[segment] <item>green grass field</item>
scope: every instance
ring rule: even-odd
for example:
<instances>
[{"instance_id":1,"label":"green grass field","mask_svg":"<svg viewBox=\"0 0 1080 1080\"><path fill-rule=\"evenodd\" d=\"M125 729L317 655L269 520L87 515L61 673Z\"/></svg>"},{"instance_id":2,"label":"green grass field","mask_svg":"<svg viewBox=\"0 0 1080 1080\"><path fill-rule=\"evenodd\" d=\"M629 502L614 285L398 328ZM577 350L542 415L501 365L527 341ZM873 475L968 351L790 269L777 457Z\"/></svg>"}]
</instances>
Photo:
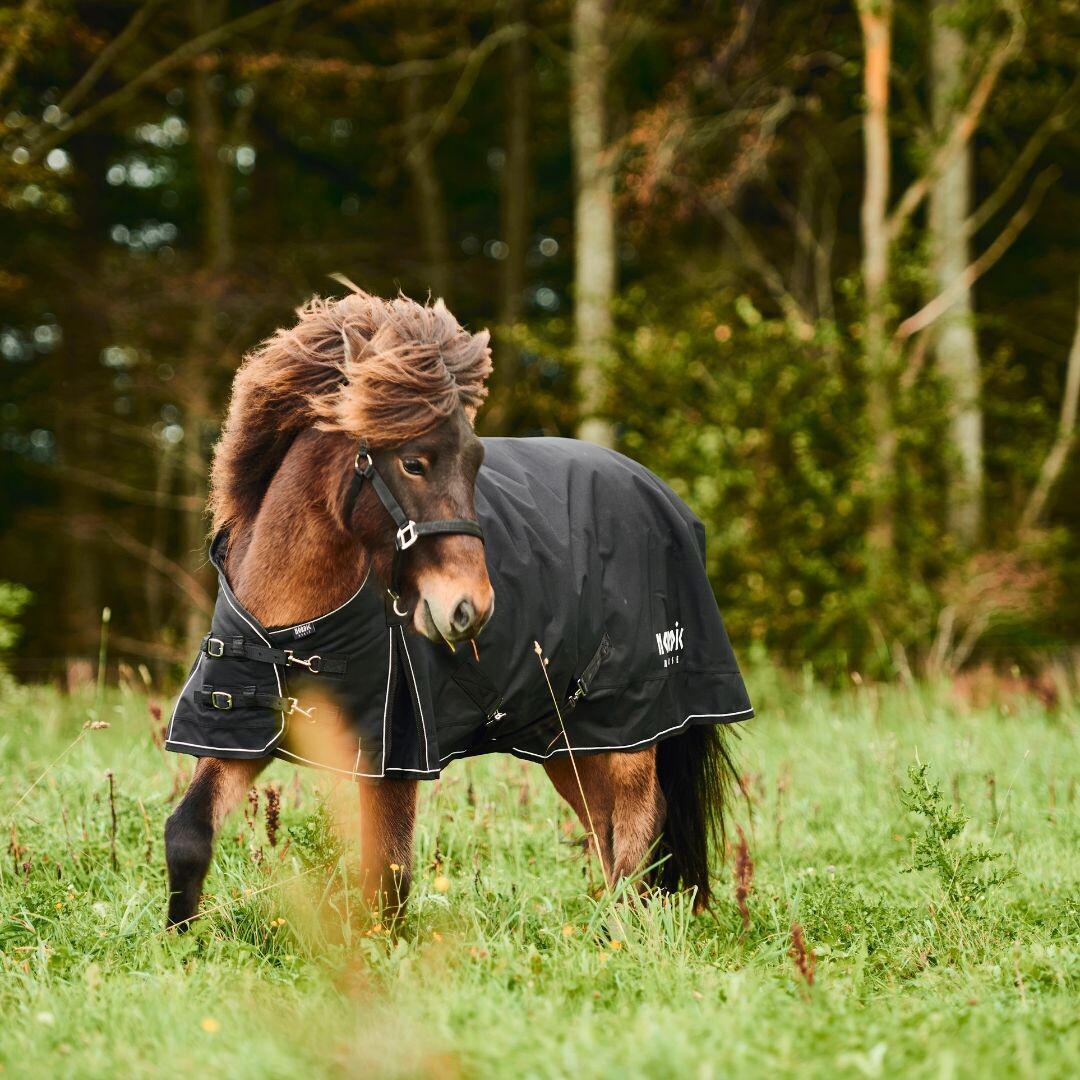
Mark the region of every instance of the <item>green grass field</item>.
<instances>
[{"instance_id":1,"label":"green grass field","mask_svg":"<svg viewBox=\"0 0 1080 1080\"><path fill-rule=\"evenodd\" d=\"M640 906L594 897L576 826L539 769L505 758L452 766L441 782L423 787L412 911L400 937L369 928L356 909L320 806L330 780L277 763L263 777L282 788L281 828L274 848L266 835L264 791L254 821L239 813L225 827L203 903L209 915L185 939L164 933L163 824L188 761L164 755L154 744L147 698L114 689L99 701L6 686L0 708L0 795L4 848L0 871L0 1065L10 1076L295 1075L426 1076L1080 1076L1080 803L1076 791L1078 713L1075 701L1049 714L1034 702L972 711L955 704L944 688L856 690L838 696L765 672L747 678L759 712L736 747L749 798L733 807L755 865L745 933L736 903L731 861L721 870L717 917L692 917L686 898ZM971 818L958 837L905 809L901 794L916 759ZM815 981L808 987L789 953L793 920L816 955ZM939 866L911 873L914 834ZM1002 876L1014 867L1014 879L988 887L978 873ZM1002 855L984 864L973 857L981 843Z\"/></svg>"}]
</instances>

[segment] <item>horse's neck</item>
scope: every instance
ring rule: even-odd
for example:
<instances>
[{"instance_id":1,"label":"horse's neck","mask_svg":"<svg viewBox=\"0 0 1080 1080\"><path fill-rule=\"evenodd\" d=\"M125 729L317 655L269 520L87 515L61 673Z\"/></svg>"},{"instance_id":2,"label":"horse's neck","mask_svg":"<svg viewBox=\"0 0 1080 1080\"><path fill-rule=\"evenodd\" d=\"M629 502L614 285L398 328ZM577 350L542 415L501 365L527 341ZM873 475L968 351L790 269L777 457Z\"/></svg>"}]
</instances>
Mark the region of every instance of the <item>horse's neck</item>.
<instances>
[{"instance_id":1,"label":"horse's neck","mask_svg":"<svg viewBox=\"0 0 1080 1080\"><path fill-rule=\"evenodd\" d=\"M365 550L336 524L330 515L328 494L352 463L350 444L310 430L297 438L270 484L254 522L231 539L227 571L238 600L265 626L293 625L323 615L344 603L360 586L370 564Z\"/></svg>"}]
</instances>

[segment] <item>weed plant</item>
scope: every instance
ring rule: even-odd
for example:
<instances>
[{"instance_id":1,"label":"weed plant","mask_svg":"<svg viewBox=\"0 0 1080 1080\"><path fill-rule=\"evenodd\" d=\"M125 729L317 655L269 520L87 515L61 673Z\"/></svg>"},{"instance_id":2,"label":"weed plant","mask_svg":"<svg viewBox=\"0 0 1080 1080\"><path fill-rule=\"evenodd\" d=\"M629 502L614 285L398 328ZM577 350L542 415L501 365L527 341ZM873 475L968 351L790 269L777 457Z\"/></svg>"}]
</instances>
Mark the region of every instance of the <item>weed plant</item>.
<instances>
[{"instance_id":1,"label":"weed plant","mask_svg":"<svg viewBox=\"0 0 1080 1080\"><path fill-rule=\"evenodd\" d=\"M696 917L686 895L637 903L632 891L608 897L581 853L581 830L538 768L503 757L450 766L441 781L422 786L412 907L399 935L365 916L326 807L332 779L277 762L260 780L257 796L225 823L196 930L183 938L165 932L163 823L190 773L191 761L162 753L159 701L129 689L67 697L42 688L5 689L0 728L0 1063L10 1076L527 1076L1072 1077L1080 1074L1080 806L1076 790L1077 712L1070 700L1051 712L1026 699L975 710L941 686L855 687L842 695L765 670L748 678L760 713L737 742L742 779L714 914Z\"/></svg>"}]
</instances>

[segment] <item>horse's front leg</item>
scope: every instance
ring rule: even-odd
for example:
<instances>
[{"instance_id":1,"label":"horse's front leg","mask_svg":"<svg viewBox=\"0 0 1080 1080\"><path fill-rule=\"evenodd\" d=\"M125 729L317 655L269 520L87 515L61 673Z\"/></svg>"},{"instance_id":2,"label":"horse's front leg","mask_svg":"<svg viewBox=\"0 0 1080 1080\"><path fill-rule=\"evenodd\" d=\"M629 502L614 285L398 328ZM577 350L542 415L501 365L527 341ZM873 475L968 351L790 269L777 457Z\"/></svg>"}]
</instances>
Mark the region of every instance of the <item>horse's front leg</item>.
<instances>
[{"instance_id":1,"label":"horse's front leg","mask_svg":"<svg viewBox=\"0 0 1080 1080\"><path fill-rule=\"evenodd\" d=\"M169 884L168 926L184 932L197 913L203 884L212 856L214 840L226 815L238 805L257 777L271 759L241 760L202 758L198 761L190 787L165 825L165 842Z\"/></svg>"},{"instance_id":2,"label":"horse's front leg","mask_svg":"<svg viewBox=\"0 0 1080 1080\"><path fill-rule=\"evenodd\" d=\"M376 783L360 783L361 823L361 875L365 899L373 912L381 912L385 920L392 922L403 914L411 885L414 832L418 781L382 779Z\"/></svg>"}]
</instances>

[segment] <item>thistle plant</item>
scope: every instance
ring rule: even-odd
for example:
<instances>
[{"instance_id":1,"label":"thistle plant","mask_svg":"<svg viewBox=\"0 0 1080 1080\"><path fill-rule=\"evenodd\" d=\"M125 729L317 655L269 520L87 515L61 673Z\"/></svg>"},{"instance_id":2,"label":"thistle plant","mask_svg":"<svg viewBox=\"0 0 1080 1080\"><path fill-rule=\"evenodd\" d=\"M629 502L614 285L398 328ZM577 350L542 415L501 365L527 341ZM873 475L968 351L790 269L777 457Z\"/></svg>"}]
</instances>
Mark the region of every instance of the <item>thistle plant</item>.
<instances>
[{"instance_id":1,"label":"thistle plant","mask_svg":"<svg viewBox=\"0 0 1080 1080\"><path fill-rule=\"evenodd\" d=\"M928 765L922 762L908 767L909 787L901 789L901 799L906 809L924 819L922 830L909 836L912 847L912 863L905 871L931 870L936 873L948 900L960 907L974 906L992 889L1016 877L1018 873L1013 865L990 873L987 865L1003 857L1002 853L992 851L984 844L965 845L954 843L963 831L969 820L962 807L954 808L945 800L939 784L928 779Z\"/></svg>"}]
</instances>

